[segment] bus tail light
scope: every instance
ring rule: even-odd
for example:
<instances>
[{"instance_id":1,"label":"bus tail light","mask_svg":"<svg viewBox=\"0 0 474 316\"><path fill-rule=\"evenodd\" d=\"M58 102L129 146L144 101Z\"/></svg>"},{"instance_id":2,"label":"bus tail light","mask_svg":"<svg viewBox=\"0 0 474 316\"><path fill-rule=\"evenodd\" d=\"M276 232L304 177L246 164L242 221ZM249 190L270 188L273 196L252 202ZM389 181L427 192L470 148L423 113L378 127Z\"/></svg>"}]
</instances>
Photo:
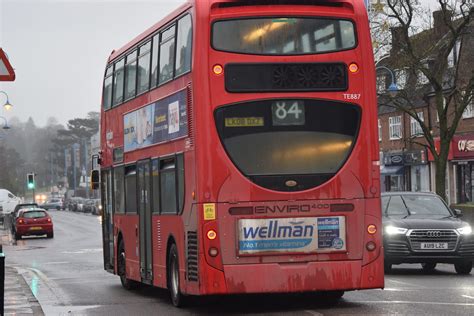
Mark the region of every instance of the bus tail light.
<instances>
[{"instance_id":1,"label":"bus tail light","mask_svg":"<svg viewBox=\"0 0 474 316\"><path fill-rule=\"evenodd\" d=\"M371 241L369 241L366 245L366 249L371 252L375 250L376 249L376 245L375 242Z\"/></svg>"},{"instance_id":2,"label":"bus tail light","mask_svg":"<svg viewBox=\"0 0 474 316\"><path fill-rule=\"evenodd\" d=\"M218 224L217 220L211 220L206 222L203 226L203 248L205 256L206 261L210 266L214 268L222 271L223 269L222 259L220 253L220 237L218 228Z\"/></svg>"},{"instance_id":3,"label":"bus tail light","mask_svg":"<svg viewBox=\"0 0 474 316\"><path fill-rule=\"evenodd\" d=\"M209 250L209 255L212 257L216 257L219 253L218 249L213 247L212 246Z\"/></svg>"},{"instance_id":4,"label":"bus tail light","mask_svg":"<svg viewBox=\"0 0 474 316\"><path fill-rule=\"evenodd\" d=\"M213 230L212 229L207 232L207 237L209 240L213 240L216 239L217 235L217 233Z\"/></svg>"},{"instance_id":5,"label":"bus tail light","mask_svg":"<svg viewBox=\"0 0 474 316\"><path fill-rule=\"evenodd\" d=\"M18 224L24 224L24 223L23 219L19 218L21 219L18 219Z\"/></svg>"},{"instance_id":6,"label":"bus tail light","mask_svg":"<svg viewBox=\"0 0 474 316\"><path fill-rule=\"evenodd\" d=\"M349 66L349 70L351 73L355 73L359 71L359 66L355 63L351 63Z\"/></svg>"},{"instance_id":7,"label":"bus tail light","mask_svg":"<svg viewBox=\"0 0 474 316\"><path fill-rule=\"evenodd\" d=\"M213 66L213 71L215 75L221 75L223 72L223 67L219 64L217 64Z\"/></svg>"},{"instance_id":8,"label":"bus tail light","mask_svg":"<svg viewBox=\"0 0 474 316\"><path fill-rule=\"evenodd\" d=\"M377 232L377 228L376 225L372 224L371 224L367 226L367 232L371 235L375 234Z\"/></svg>"}]
</instances>

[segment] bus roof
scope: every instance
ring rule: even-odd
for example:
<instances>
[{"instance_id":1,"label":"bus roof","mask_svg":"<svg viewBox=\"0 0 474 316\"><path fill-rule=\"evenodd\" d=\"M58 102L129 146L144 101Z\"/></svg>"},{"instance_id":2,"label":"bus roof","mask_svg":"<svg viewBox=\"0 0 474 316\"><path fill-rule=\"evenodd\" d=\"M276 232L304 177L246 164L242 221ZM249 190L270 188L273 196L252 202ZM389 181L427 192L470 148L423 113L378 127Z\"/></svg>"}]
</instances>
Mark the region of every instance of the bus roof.
<instances>
[{"instance_id":1,"label":"bus roof","mask_svg":"<svg viewBox=\"0 0 474 316\"><path fill-rule=\"evenodd\" d=\"M169 14L158 22L153 25L136 37L131 41L117 50L113 50L110 56L109 55L108 63L115 59L131 48L135 46L142 41L159 29L164 26L175 18L180 14L185 11L191 7L194 1L188 0L188 2L182 5Z\"/></svg>"}]
</instances>

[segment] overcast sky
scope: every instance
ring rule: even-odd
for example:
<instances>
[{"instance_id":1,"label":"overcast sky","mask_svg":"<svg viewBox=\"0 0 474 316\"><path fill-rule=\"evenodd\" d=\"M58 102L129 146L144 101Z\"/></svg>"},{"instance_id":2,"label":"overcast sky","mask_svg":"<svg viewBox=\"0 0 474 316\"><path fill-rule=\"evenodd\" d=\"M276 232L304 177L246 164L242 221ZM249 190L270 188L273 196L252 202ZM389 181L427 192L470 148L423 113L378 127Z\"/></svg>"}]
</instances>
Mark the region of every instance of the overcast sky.
<instances>
[{"instance_id":1,"label":"overcast sky","mask_svg":"<svg viewBox=\"0 0 474 316\"><path fill-rule=\"evenodd\" d=\"M0 115L9 117L16 116L25 121L31 116L37 125L43 126L49 117L55 117L63 124L69 119L86 116L87 112L100 110L102 80L106 61L111 51L122 46L186 1L184 0L28 0L0 0L0 45L7 53L16 73L16 81L11 83L0 83L0 89L7 92L14 107L8 114L0 108ZM436 0L420 0L424 5L436 2ZM6 98L0 94L0 104L4 104Z\"/></svg>"},{"instance_id":2,"label":"overcast sky","mask_svg":"<svg viewBox=\"0 0 474 316\"><path fill-rule=\"evenodd\" d=\"M88 111L100 111L102 79L107 58L113 49L119 48L185 2L184 0L137 0L133 1L109 0L0 0L0 45L7 53L16 73L16 81L0 83L0 90L7 92L14 107L8 114L2 107L0 114L9 118L16 116L25 121L31 116L37 125L44 126L49 117L56 117L61 124L74 117L85 117ZM0 93L0 104L5 104L5 97Z\"/></svg>"}]
</instances>

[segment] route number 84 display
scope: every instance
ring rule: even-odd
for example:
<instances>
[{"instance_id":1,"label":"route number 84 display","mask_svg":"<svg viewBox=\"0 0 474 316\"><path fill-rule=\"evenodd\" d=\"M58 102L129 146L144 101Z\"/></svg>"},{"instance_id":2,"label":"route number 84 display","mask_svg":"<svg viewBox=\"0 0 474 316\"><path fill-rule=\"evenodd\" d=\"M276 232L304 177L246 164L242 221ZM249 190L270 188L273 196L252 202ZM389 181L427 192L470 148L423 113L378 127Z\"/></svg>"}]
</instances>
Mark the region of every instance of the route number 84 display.
<instances>
[{"instance_id":1,"label":"route number 84 display","mask_svg":"<svg viewBox=\"0 0 474 316\"><path fill-rule=\"evenodd\" d=\"M281 100L272 103L272 120L274 126L299 125L305 125L305 110L303 101L287 100Z\"/></svg>"}]
</instances>

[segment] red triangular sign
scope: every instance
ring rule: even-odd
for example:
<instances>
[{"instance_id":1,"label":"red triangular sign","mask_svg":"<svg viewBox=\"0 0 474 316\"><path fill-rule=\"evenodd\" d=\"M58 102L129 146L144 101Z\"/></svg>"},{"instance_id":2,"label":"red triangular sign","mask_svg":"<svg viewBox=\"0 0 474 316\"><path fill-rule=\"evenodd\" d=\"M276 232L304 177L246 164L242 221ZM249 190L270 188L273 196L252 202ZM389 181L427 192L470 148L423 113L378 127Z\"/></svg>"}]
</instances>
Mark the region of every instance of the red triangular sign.
<instances>
[{"instance_id":1,"label":"red triangular sign","mask_svg":"<svg viewBox=\"0 0 474 316\"><path fill-rule=\"evenodd\" d=\"M6 55L2 49L0 47L0 81L14 81L15 79L15 73Z\"/></svg>"}]
</instances>

